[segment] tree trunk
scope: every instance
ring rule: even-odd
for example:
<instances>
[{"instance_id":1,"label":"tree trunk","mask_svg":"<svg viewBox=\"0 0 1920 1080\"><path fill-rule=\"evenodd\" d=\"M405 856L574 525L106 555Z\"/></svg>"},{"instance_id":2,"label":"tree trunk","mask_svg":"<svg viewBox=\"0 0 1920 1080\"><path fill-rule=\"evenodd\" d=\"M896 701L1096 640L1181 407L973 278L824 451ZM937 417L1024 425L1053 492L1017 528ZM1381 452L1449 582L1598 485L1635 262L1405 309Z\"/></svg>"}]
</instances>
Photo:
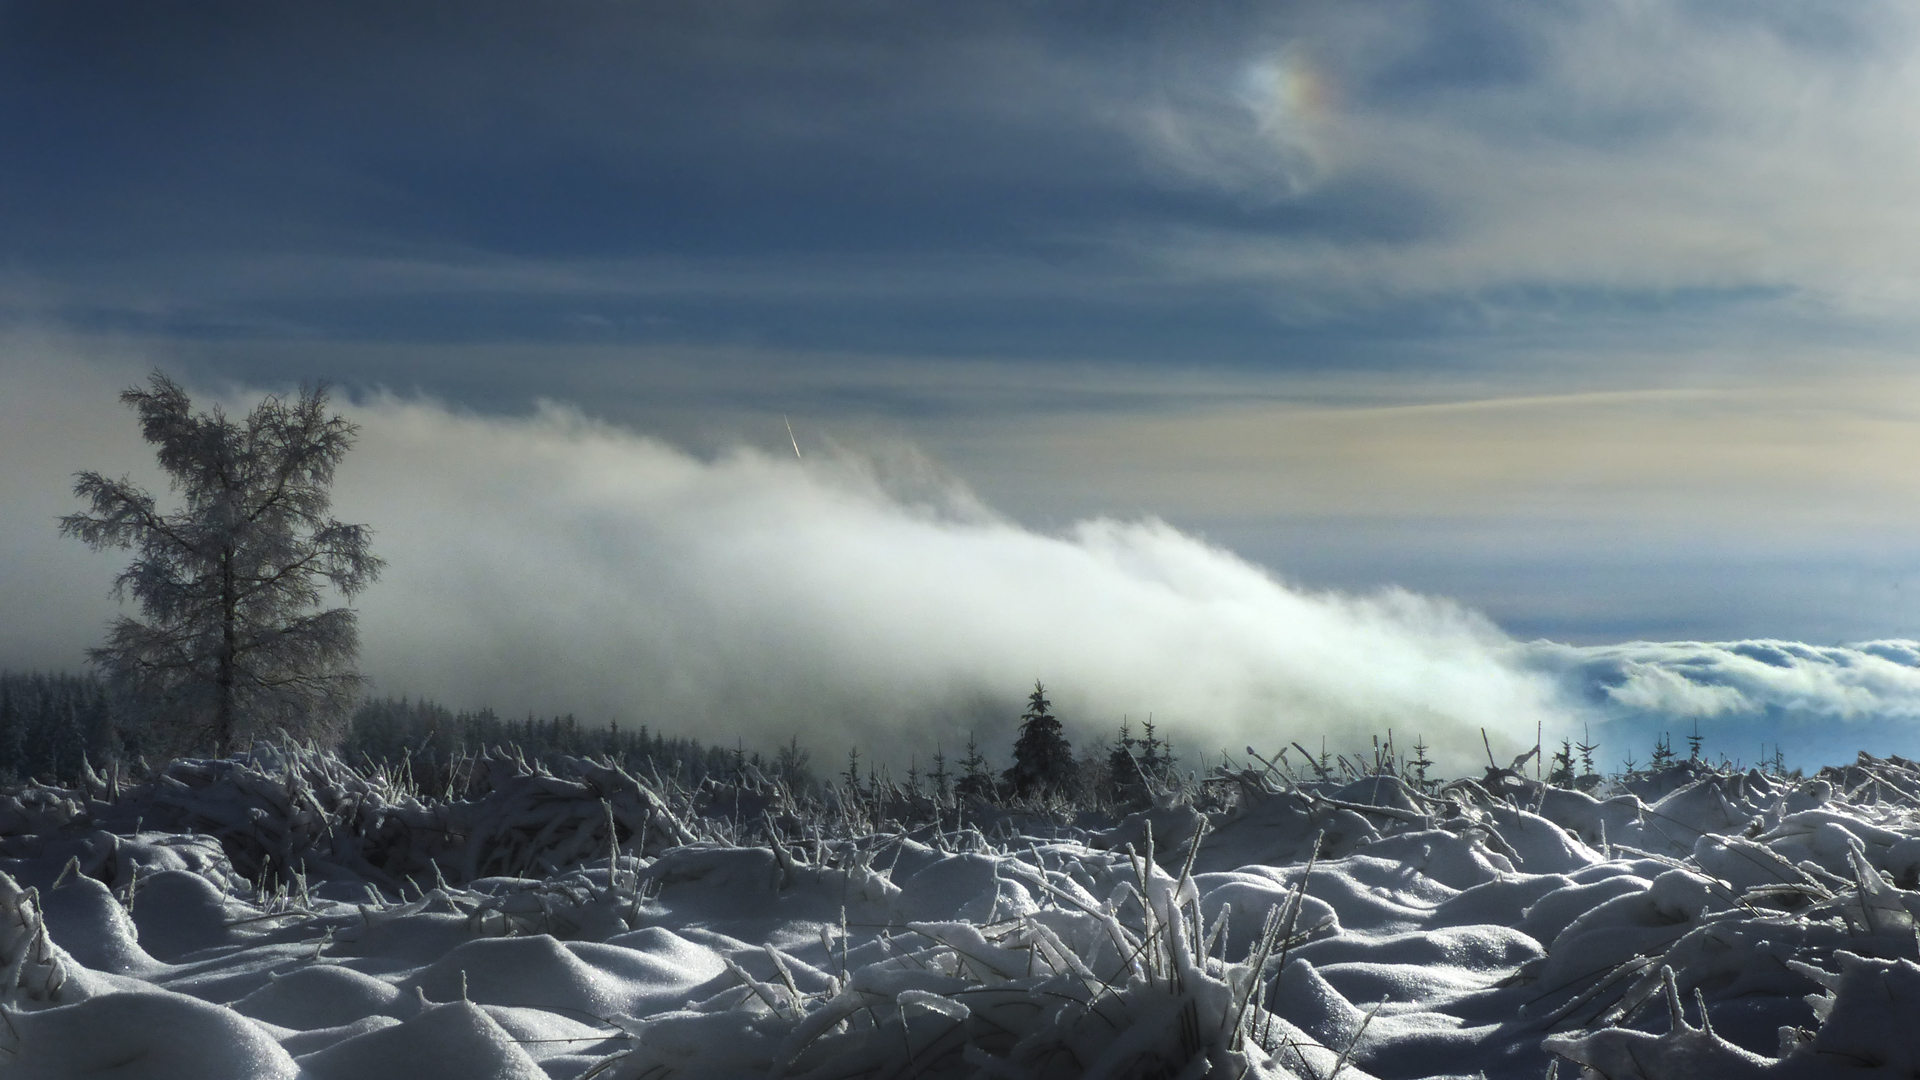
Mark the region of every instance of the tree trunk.
<instances>
[{"instance_id":1,"label":"tree trunk","mask_svg":"<svg viewBox=\"0 0 1920 1080\"><path fill-rule=\"evenodd\" d=\"M236 638L237 600L233 572L233 552L229 550L223 553L221 561L222 579L222 626L223 640L217 676L218 696L215 730L215 757L223 760L231 753L233 739L236 654L237 643Z\"/></svg>"}]
</instances>

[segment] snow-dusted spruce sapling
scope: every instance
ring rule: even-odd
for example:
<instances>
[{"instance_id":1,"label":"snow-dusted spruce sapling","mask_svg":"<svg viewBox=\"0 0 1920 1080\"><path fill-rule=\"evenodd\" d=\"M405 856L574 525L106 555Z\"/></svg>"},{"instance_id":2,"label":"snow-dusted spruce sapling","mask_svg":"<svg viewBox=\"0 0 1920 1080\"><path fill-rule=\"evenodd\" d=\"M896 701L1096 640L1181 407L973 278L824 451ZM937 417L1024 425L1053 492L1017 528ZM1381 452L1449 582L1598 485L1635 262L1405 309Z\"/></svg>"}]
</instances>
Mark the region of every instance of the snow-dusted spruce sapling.
<instances>
[{"instance_id":1,"label":"snow-dusted spruce sapling","mask_svg":"<svg viewBox=\"0 0 1920 1080\"><path fill-rule=\"evenodd\" d=\"M995 786L985 756L981 754L974 734L970 730L967 745L967 752L960 762L962 775L955 785L955 795L962 797L974 797L991 800L995 794Z\"/></svg>"},{"instance_id":2,"label":"snow-dusted spruce sapling","mask_svg":"<svg viewBox=\"0 0 1920 1080\"><path fill-rule=\"evenodd\" d=\"M146 388L129 388L120 399L134 410L183 504L173 513L161 513L152 495L130 482L89 471L78 474L74 493L91 504L91 512L63 517L60 530L96 548L134 548L137 557L115 580L115 594L137 599L143 618L121 617L91 657L145 727L156 751L210 750L224 758L249 735L281 729L296 735L326 734L342 719L362 679L351 666L358 646L355 613L346 607L321 608L324 586L349 599L375 579L383 563L369 552L369 527L341 523L328 515L334 470L352 444L357 428L338 415L328 415L325 385L303 389L295 401L270 395L238 422L219 409L195 413L183 388L157 371Z\"/></svg>"},{"instance_id":3,"label":"snow-dusted spruce sapling","mask_svg":"<svg viewBox=\"0 0 1920 1080\"><path fill-rule=\"evenodd\" d=\"M1123 718L1116 741L1109 752L1106 768L1106 797L1116 804L1129 804L1145 801L1145 787L1141 779L1135 748L1140 742L1131 735L1129 723Z\"/></svg>"}]
</instances>

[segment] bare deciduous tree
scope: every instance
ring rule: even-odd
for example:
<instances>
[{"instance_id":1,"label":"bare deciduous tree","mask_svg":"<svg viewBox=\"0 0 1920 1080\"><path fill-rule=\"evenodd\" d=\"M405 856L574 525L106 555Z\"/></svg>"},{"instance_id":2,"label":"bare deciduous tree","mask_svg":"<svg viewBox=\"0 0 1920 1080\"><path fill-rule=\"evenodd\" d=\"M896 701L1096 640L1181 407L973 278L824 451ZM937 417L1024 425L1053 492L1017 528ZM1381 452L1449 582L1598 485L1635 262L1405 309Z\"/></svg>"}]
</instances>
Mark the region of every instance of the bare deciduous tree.
<instances>
[{"instance_id":1,"label":"bare deciduous tree","mask_svg":"<svg viewBox=\"0 0 1920 1080\"><path fill-rule=\"evenodd\" d=\"M319 611L324 585L349 599L377 577L383 562L370 554L368 527L341 523L328 516L333 473L358 430L338 415L328 416L325 385L303 389L295 402L270 395L238 423L218 409L195 414L185 390L157 371L146 388L129 388L120 398L138 413L143 431L184 504L172 515L157 511L154 498L125 477L114 481L92 471L78 474L74 493L91 504L92 512L62 518L61 531L96 548L135 549L138 557L115 579L115 596L137 599L144 619L119 618L104 645L88 652L165 751L207 749L224 758L250 734L280 726L295 734L327 734L343 717L363 679L351 667L358 645L355 612L342 606Z\"/></svg>"}]
</instances>

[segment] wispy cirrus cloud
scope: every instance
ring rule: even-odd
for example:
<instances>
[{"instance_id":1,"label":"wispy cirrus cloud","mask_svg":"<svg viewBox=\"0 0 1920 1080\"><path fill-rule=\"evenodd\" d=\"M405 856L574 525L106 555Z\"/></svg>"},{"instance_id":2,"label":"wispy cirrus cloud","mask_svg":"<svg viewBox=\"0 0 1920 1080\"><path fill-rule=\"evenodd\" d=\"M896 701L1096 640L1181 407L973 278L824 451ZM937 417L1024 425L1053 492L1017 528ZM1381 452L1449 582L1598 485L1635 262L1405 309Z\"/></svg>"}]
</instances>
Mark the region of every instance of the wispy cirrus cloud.
<instances>
[{"instance_id":1,"label":"wispy cirrus cloud","mask_svg":"<svg viewBox=\"0 0 1920 1080\"><path fill-rule=\"evenodd\" d=\"M1920 22L1901 4L1871 4L1817 13L1769 4L1739 6L1675 2L1574 5L1347 5L1277 22L1266 34L1211 45L1208 63L1184 63L1164 98L1140 107L1131 126L1148 157L1181 178L1267 208L1337 204L1341 192L1367 192L1368 223L1402 226L1386 235L1322 235L1303 229L1143 222L1139 246L1196 279L1255 282L1306 294L1301 304L1481 293L1536 289L1680 293L1689 290L1776 290L1817 304L1887 315L1919 282L1911 268L1920 149L1891 135L1920 120L1920 79L1909 62Z\"/></svg>"},{"instance_id":2,"label":"wispy cirrus cloud","mask_svg":"<svg viewBox=\"0 0 1920 1080\"><path fill-rule=\"evenodd\" d=\"M1219 304L1222 286L1252 290L1240 299L1297 321L1434 301L1530 308L1541 296L1729 294L1788 301L1785 311L1896 318L1911 291L1920 151L1896 136L1914 124L1920 16L1890 1L1821 9L1676 0L1571 4L1313 4L1177 16L1148 9L1104 16L987 4L941 13L740 3L705 12L563 4L543 14L481 4L444 37L400 10L250 11L222 35L154 25L131 6L118 21L15 15L16 58L0 81L36 167L0 171L0 188L34 212L9 233L21 268L56 282L70 312L86 312L91 282L107 281L103 303L135 313L171 304L287 307L292 292L349 285L364 318L388 293L559 301L652 302L699 335L695 296L766 326L794 295L872 300L929 331L988 296L1007 313L1006 283L1062 306L1053 318L1022 310L1024 351L1045 354L1086 311ZM290 305L320 334L356 306ZM565 335L555 318L519 327ZM423 311L413 327L449 332Z\"/></svg>"}]
</instances>

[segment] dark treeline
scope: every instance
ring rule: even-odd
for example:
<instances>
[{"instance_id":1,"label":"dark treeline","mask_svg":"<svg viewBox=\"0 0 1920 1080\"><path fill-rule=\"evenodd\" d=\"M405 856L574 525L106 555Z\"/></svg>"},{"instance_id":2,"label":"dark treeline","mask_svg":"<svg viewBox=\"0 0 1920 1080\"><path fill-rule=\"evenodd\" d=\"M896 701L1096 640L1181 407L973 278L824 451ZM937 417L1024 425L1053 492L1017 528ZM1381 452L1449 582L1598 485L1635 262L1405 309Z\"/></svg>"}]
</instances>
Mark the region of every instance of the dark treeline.
<instances>
[{"instance_id":1,"label":"dark treeline","mask_svg":"<svg viewBox=\"0 0 1920 1080\"><path fill-rule=\"evenodd\" d=\"M0 673L0 780L10 783L30 779L67 786L79 782L87 763L95 766L130 757L137 748L126 746L117 734L104 684L96 677L62 674Z\"/></svg>"},{"instance_id":2,"label":"dark treeline","mask_svg":"<svg viewBox=\"0 0 1920 1080\"><path fill-rule=\"evenodd\" d=\"M634 775L671 780L691 789L708 778L733 779L746 767L802 791L819 784L808 768L807 753L796 744L781 749L770 762L756 751L707 745L692 739L665 736L643 726L583 725L570 715L547 718L504 719L490 709L456 712L435 702L388 698L367 700L357 708L337 748L348 761L408 777L424 794L443 795L462 791L474 756L495 747L516 750L532 762L553 766L561 756L611 758ZM86 768L101 770L116 763L138 777L148 770L139 745L123 735L104 681L93 675L0 672L0 784L33 780L69 788L82 782Z\"/></svg>"},{"instance_id":3,"label":"dark treeline","mask_svg":"<svg viewBox=\"0 0 1920 1080\"><path fill-rule=\"evenodd\" d=\"M825 796L842 803L888 806L905 799L952 807L969 798L990 803L1037 801L1070 808L1126 811L1144 806L1183 783L1173 748L1150 720L1136 729L1123 722L1113 737L1070 746L1040 686L1036 684L1011 754L1013 767L998 771L970 736L961 755L917 757L901 776L867 764L858 747L849 748L843 770L816 770L810 752L794 738L769 756L743 745L713 745L616 722L582 723L573 715L506 719L490 709L458 712L430 700L372 699L362 702L332 748L352 765L398 777L427 797L458 798L468 794L478 758L499 748L560 773L563 756L610 760L638 778L688 789L779 781L795 796ZM0 672L0 785L33 781L65 787L81 785L89 768L142 778L150 772L141 747L115 720L115 706L104 681L92 675ZM1312 753L1295 741L1262 763L1301 780L1335 781L1391 772L1428 791L1438 786L1425 745L1416 739L1411 756L1397 753L1391 731L1370 756ZM1528 763L1548 785L1596 792L1603 782L1594 742L1563 740L1556 753L1538 745L1509 768L1524 771ZM1684 757L1663 732L1644 771L1630 755L1614 780L1668 774L1677 765L1731 770L1738 762L1709 762L1697 730L1687 737ZM1759 764L1776 775L1789 775L1778 748ZM1501 771L1489 750L1489 770Z\"/></svg>"},{"instance_id":4,"label":"dark treeline","mask_svg":"<svg viewBox=\"0 0 1920 1080\"><path fill-rule=\"evenodd\" d=\"M431 699L369 698L358 706L333 748L352 764L404 778L424 796L457 797L467 790L476 758L497 747L553 769L562 757L610 759L635 776L695 789L712 779L723 784L777 779L796 795L834 791L877 799L893 793L945 801L971 796L995 802L1018 796L1051 798L1078 805L1139 805L1174 782L1175 756L1150 721L1137 732L1123 723L1116 737L1070 750L1037 686L1022 730L1029 733L1012 748L1013 768L1000 772L972 740L952 760L937 752L894 777L887 767L864 769L859 748L851 749L846 769L827 775L815 769L811 753L794 738L768 756L756 747L712 745L618 722L584 723L573 715L507 718L488 708L456 711ZM0 673L0 784L29 780L69 787L82 783L86 770L116 766L139 778L152 766L118 724L106 683L95 675ZM1045 737L1059 744L1032 751L1034 722ZM1022 762L1030 752L1039 765Z\"/></svg>"},{"instance_id":5,"label":"dark treeline","mask_svg":"<svg viewBox=\"0 0 1920 1080\"><path fill-rule=\"evenodd\" d=\"M1076 754L1061 733L1038 686L1024 718L1023 738L1011 748L1013 768L995 770L983 749L970 738L963 755L951 760L938 751L897 774L888 766L868 767L858 746L849 749L844 767L830 774L816 767L810 750L793 738L769 757L753 747L713 745L614 722L582 723L573 715L508 719L489 709L457 712L430 700L378 699L361 703L337 748L348 762L404 777L422 793L444 797L465 791L474 757L496 747L510 749L552 769L561 757L609 758L637 778L666 780L691 790L710 780L725 784L778 780L796 795L836 793L883 801L898 796L930 798L942 803L970 796L994 802L1022 799L1052 800L1077 806L1136 807L1176 784L1177 756L1150 720L1137 731L1123 723L1115 738L1083 746ZM1054 739L1055 744L1034 752L1031 743Z\"/></svg>"},{"instance_id":6,"label":"dark treeline","mask_svg":"<svg viewBox=\"0 0 1920 1080\"><path fill-rule=\"evenodd\" d=\"M746 768L795 788L811 788L816 782L798 745L783 749L772 761L745 747L726 748L650 731L647 726L621 727L616 720L603 724L581 724L573 714L544 718L505 719L490 709L456 712L433 701L386 698L366 701L357 709L339 748L345 760L407 777L423 792L440 796L464 791L473 757L495 747L517 750L529 760L551 767L562 757L610 758L636 777L668 779L691 789L709 778L733 780Z\"/></svg>"}]
</instances>

